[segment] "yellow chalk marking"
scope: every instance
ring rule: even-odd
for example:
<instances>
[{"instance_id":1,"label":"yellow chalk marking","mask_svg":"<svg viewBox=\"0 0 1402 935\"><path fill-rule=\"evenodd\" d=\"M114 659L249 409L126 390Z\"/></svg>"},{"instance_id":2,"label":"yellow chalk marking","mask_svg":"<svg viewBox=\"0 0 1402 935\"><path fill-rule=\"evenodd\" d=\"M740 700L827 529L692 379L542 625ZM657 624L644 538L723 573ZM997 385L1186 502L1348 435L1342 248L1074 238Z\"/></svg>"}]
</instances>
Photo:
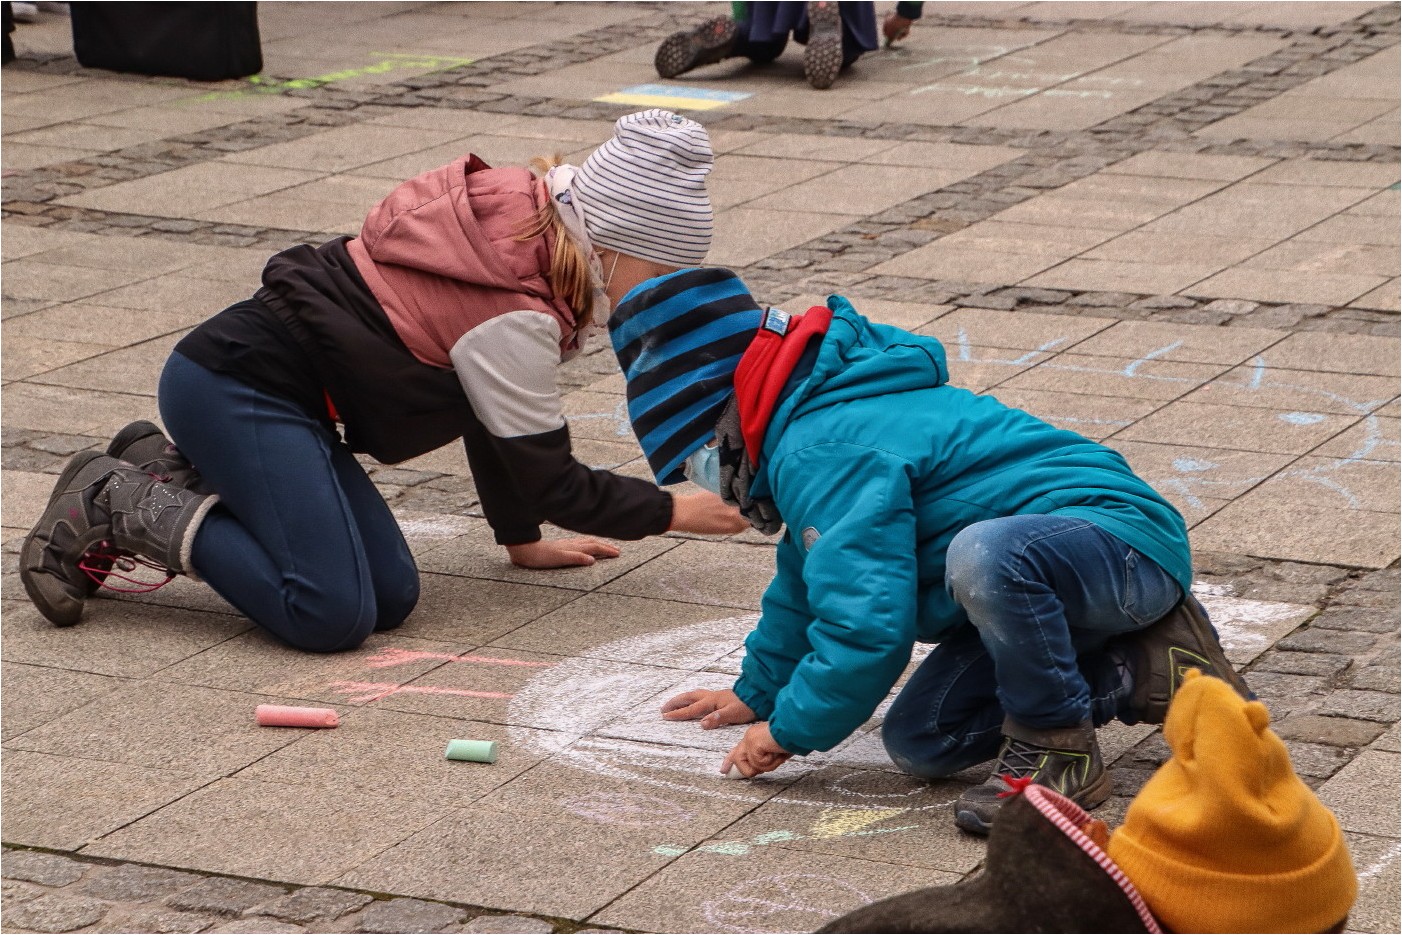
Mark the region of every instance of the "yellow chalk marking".
<instances>
[{"instance_id":1,"label":"yellow chalk marking","mask_svg":"<svg viewBox=\"0 0 1402 935\"><path fill-rule=\"evenodd\" d=\"M708 110L726 106L731 101L703 99L699 98L616 92L593 99L598 102L615 103L647 107L657 107L676 110L683 109Z\"/></svg>"},{"instance_id":2,"label":"yellow chalk marking","mask_svg":"<svg viewBox=\"0 0 1402 935\"><path fill-rule=\"evenodd\" d=\"M814 825L811 833L813 838L833 838L858 833L873 825L891 817L905 813L907 809L861 809L825 808L820 815Z\"/></svg>"}]
</instances>

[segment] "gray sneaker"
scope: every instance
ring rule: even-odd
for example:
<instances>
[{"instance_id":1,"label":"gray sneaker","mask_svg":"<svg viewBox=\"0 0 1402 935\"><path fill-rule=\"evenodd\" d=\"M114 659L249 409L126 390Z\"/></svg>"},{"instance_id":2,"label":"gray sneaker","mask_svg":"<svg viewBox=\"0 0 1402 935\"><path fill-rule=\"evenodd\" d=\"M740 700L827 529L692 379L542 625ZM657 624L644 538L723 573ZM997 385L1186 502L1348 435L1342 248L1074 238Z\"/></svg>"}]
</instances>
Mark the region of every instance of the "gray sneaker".
<instances>
[{"instance_id":1,"label":"gray sneaker","mask_svg":"<svg viewBox=\"0 0 1402 935\"><path fill-rule=\"evenodd\" d=\"M1094 728L1089 720L1068 728L1041 729L1029 728L1005 717L1003 728L1004 740L992 774L985 782L966 791L955 804L956 827L973 834L987 836L1003 803L1015 786L1033 783L1053 789L1088 810L1104 802L1111 794L1111 780L1100 753Z\"/></svg>"},{"instance_id":2,"label":"gray sneaker","mask_svg":"<svg viewBox=\"0 0 1402 935\"><path fill-rule=\"evenodd\" d=\"M108 513L94 502L118 462L98 452L84 451L73 456L60 476L43 515L24 541L20 557L20 575L27 594L44 616L57 626L70 626L79 622L85 601L90 592L85 574L79 566L85 551L111 537Z\"/></svg>"},{"instance_id":3,"label":"gray sneaker","mask_svg":"<svg viewBox=\"0 0 1402 935\"><path fill-rule=\"evenodd\" d=\"M1190 594L1170 613L1143 630L1118 637L1112 648L1123 655L1130 664L1134 685L1129 697L1120 703L1119 719L1130 724L1140 723L1163 724L1172 698L1182 684L1184 673L1192 668L1227 682L1246 700L1255 700L1256 696L1228 660L1204 607Z\"/></svg>"}]
</instances>

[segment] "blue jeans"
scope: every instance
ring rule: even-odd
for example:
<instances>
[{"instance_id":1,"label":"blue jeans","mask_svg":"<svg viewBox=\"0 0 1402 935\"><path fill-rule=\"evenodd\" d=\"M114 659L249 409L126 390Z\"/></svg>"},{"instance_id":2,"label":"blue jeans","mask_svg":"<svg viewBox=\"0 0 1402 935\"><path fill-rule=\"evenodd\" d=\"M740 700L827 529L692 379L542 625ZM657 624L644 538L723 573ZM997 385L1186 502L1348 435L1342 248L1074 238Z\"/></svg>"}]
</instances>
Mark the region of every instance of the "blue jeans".
<instances>
[{"instance_id":1,"label":"blue jeans","mask_svg":"<svg viewBox=\"0 0 1402 935\"><path fill-rule=\"evenodd\" d=\"M404 537L384 500L329 421L310 415L297 405L200 366L175 352L166 363L159 385L159 410L170 437L222 500L198 529L191 558L195 570L217 593L259 625L296 648L328 653L355 648L372 632L397 627L413 609L419 596L418 572Z\"/></svg>"},{"instance_id":2,"label":"blue jeans","mask_svg":"<svg viewBox=\"0 0 1402 935\"><path fill-rule=\"evenodd\" d=\"M915 775L936 779L995 757L1000 746L1004 716L1032 728L1068 727L1090 719L1098 725L1109 721L1129 687L1121 665L1101 649L1112 636L1145 628L1172 610L1184 597L1173 576L1117 538L1083 519L1046 515L1020 515L983 521L964 528L952 541L946 555L946 587L971 621L931 650L893 702L883 724L883 740L896 765Z\"/></svg>"}]
</instances>

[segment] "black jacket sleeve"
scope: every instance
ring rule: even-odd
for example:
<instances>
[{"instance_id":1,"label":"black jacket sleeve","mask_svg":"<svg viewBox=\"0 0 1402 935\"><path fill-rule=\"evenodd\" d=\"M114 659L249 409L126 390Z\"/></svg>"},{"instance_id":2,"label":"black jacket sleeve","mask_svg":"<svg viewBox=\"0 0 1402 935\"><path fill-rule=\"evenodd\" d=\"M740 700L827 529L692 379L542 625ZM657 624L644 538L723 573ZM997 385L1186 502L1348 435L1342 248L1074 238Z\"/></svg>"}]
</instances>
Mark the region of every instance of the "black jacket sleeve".
<instances>
[{"instance_id":1,"label":"black jacket sleeve","mask_svg":"<svg viewBox=\"0 0 1402 935\"><path fill-rule=\"evenodd\" d=\"M492 437L496 454L517 490L534 515L563 528L587 534L632 541L667 531L672 521L672 496L649 481L586 467L572 457L567 426L547 432L505 439ZM477 487L490 523L492 514L480 481ZM501 542L502 528L493 523Z\"/></svg>"}]
</instances>

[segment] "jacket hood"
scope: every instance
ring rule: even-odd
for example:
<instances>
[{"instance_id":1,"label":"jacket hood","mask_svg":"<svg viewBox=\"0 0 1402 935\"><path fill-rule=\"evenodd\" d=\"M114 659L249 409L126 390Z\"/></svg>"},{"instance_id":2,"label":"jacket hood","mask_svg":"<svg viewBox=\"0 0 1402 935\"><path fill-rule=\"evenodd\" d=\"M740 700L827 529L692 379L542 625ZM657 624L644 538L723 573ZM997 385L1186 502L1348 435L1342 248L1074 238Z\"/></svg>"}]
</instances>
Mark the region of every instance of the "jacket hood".
<instances>
[{"instance_id":1,"label":"jacket hood","mask_svg":"<svg viewBox=\"0 0 1402 935\"><path fill-rule=\"evenodd\" d=\"M948 382L948 370L944 348L937 339L915 335L889 326L873 323L858 313L846 297L832 294L826 304L833 312L832 322L820 346L812 370L778 407L768 429L771 434L791 420L814 410L860 398L886 395L939 386Z\"/></svg>"},{"instance_id":2,"label":"jacket hood","mask_svg":"<svg viewBox=\"0 0 1402 935\"><path fill-rule=\"evenodd\" d=\"M544 183L523 167L492 168L473 154L404 182L369 213L358 238L371 259L378 264L391 264L474 285L523 293L549 301L554 297L543 272L550 268L551 235L521 241L518 237L548 198Z\"/></svg>"}]
</instances>

